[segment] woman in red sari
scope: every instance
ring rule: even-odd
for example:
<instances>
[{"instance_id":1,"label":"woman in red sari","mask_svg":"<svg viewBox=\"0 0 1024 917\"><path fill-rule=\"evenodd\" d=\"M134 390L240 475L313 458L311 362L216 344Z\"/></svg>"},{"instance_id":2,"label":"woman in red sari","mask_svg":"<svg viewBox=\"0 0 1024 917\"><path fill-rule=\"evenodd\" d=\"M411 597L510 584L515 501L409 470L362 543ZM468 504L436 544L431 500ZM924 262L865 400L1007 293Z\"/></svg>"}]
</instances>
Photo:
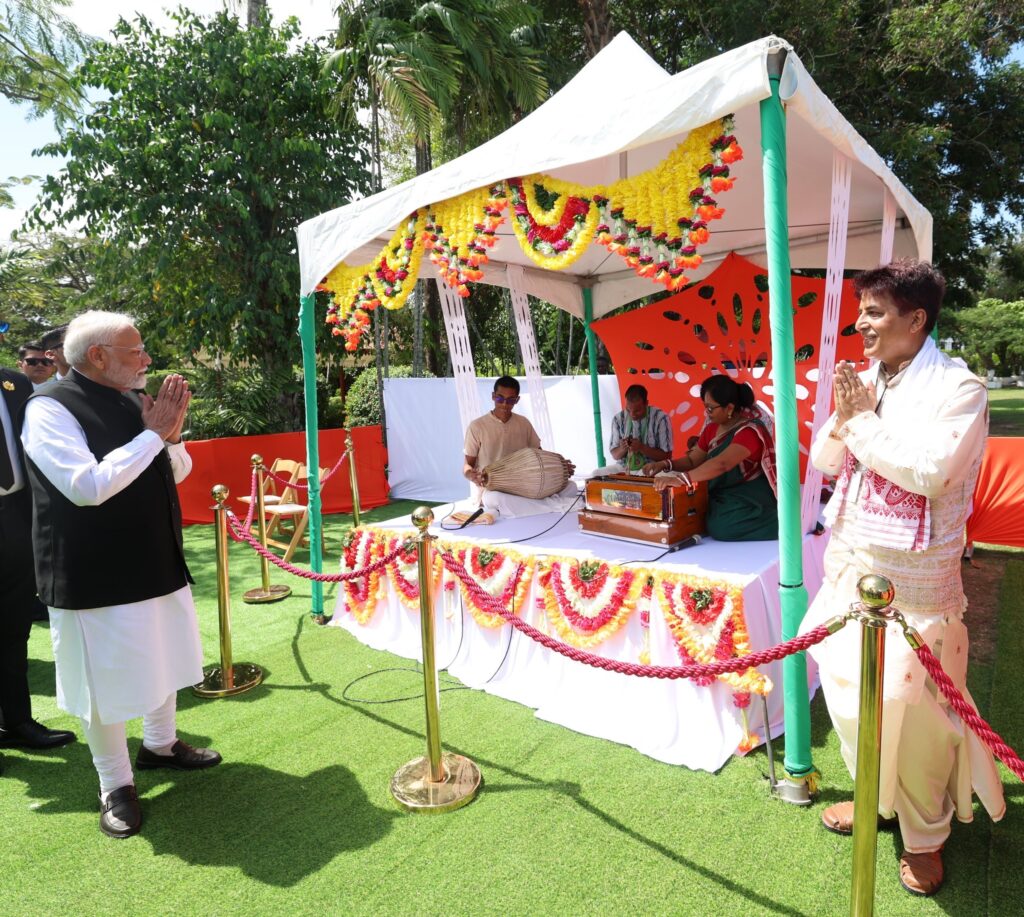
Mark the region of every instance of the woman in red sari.
<instances>
[{"instance_id":1,"label":"woman in red sari","mask_svg":"<svg viewBox=\"0 0 1024 917\"><path fill-rule=\"evenodd\" d=\"M737 383L726 375L712 375L701 384L701 396L708 420L695 445L681 458L647 464L644 474L660 474L655 482L656 489L707 481L709 500L707 523L708 534L720 541L775 540L778 536L775 457L770 417L756 405L753 390L745 383Z\"/></svg>"}]
</instances>

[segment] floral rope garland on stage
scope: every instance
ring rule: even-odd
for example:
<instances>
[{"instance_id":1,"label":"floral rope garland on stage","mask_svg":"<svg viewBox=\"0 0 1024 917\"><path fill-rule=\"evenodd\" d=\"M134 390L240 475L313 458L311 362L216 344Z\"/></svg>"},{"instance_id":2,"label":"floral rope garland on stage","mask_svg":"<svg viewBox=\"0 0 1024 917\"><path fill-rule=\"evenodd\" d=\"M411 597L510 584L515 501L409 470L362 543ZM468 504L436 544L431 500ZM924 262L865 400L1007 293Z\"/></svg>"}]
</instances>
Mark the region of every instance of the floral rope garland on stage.
<instances>
[{"instance_id":1,"label":"floral rope garland on stage","mask_svg":"<svg viewBox=\"0 0 1024 917\"><path fill-rule=\"evenodd\" d=\"M744 157L733 131L732 115L695 129L657 167L606 186L581 186L542 174L516 177L421 208L407 218L373 262L355 267L338 264L316 289L333 293L327 316L333 335L345 338L345 350L354 351L370 325L370 313L379 306L400 309L417 281L424 249L446 282L463 297L469 296L469 284L480 280L510 201L513 232L524 253L539 267L557 271L571 266L595 240L625 261L634 272L674 291L690 282L685 272L699 267L703 260L697 249L709 241L709 224L724 215L717 198L735 184L729 167Z\"/></svg>"},{"instance_id":2,"label":"floral rope garland on stage","mask_svg":"<svg viewBox=\"0 0 1024 917\"><path fill-rule=\"evenodd\" d=\"M685 663L706 663L734 658L752 652L743 612L742 590L735 586L725 586L683 574L655 571L653 594L661 609L680 658ZM741 673L728 673L718 677L740 694L767 694L772 688L770 680L755 669L749 669ZM713 678L695 680L701 684L709 684Z\"/></svg>"},{"instance_id":3,"label":"floral rope garland on stage","mask_svg":"<svg viewBox=\"0 0 1024 917\"><path fill-rule=\"evenodd\" d=\"M559 637L565 642L580 648L589 649L605 641L620 629L635 609L643 587L645 578L640 571L630 570L598 560L581 561L571 558L555 558L542 561L539 567L541 592L537 599L538 608L544 611Z\"/></svg>"},{"instance_id":4,"label":"floral rope garland on stage","mask_svg":"<svg viewBox=\"0 0 1024 917\"><path fill-rule=\"evenodd\" d=\"M453 552L477 584L491 597L498 600L506 611L522 614L527 593L532 583L535 559L531 556L464 542L445 547ZM505 625L504 619L499 615L484 611L476 597L459 581L464 603L477 624L482 627L496 629Z\"/></svg>"},{"instance_id":5,"label":"floral rope garland on stage","mask_svg":"<svg viewBox=\"0 0 1024 917\"><path fill-rule=\"evenodd\" d=\"M345 598L345 607L360 625L366 625L374 613L381 595L381 573L375 570L366 576L344 581L341 585ZM347 573L365 568L383 556L381 540L376 531L369 529L355 529L347 533L344 541L340 569L341 573Z\"/></svg>"},{"instance_id":6,"label":"floral rope garland on stage","mask_svg":"<svg viewBox=\"0 0 1024 917\"><path fill-rule=\"evenodd\" d=\"M388 579L402 604L411 610L419 612L419 603L420 593L418 575L418 546L414 543L404 544L408 536L395 535L389 536L385 535L382 540L383 545L382 554L388 554L397 549L402 548L396 557L386 567ZM431 581L436 583L437 569L436 564L431 572Z\"/></svg>"}]
</instances>

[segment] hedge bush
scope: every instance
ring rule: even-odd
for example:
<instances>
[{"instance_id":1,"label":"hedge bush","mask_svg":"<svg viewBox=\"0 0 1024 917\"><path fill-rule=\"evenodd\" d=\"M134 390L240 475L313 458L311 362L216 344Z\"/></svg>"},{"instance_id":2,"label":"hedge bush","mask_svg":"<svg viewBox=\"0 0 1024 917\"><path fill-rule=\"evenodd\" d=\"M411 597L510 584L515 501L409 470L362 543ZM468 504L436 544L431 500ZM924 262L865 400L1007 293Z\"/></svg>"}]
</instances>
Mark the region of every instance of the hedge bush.
<instances>
[{"instance_id":1,"label":"hedge bush","mask_svg":"<svg viewBox=\"0 0 1024 917\"><path fill-rule=\"evenodd\" d=\"M345 407L347 426L381 425L381 406L378 398L376 368L371 365L359 375L346 394ZM389 367L389 378L412 378L412 367L405 365L393 366ZM433 376L428 371L424 371L423 376Z\"/></svg>"}]
</instances>

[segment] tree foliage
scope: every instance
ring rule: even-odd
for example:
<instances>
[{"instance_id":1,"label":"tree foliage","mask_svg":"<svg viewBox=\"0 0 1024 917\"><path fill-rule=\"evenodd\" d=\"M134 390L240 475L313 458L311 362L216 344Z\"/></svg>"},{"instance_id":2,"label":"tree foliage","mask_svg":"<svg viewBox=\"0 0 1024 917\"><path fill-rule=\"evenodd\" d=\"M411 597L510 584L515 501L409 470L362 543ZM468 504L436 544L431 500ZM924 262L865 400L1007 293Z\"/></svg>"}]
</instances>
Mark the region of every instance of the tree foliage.
<instances>
[{"instance_id":1,"label":"tree foliage","mask_svg":"<svg viewBox=\"0 0 1024 917\"><path fill-rule=\"evenodd\" d=\"M676 72L722 52L772 33L789 40L819 86L932 214L935 222L935 261L950 281L950 302L965 306L983 286L987 248L998 248L1017 232L1024 210L1024 68L1009 53L1024 37L1024 5L1017 0L726 0L711 6L682 3L678 0L578 0L579 7L564 0L540 0L554 42L577 69L591 55L584 29L626 29L668 72ZM592 19L605 6L609 22L595 23Z\"/></svg>"},{"instance_id":2,"label":"tree foliage","mask_svg":"<svg viewBox=\"0 0 1024 917\"><path fill-rule=\"evenodd\" d=\"M58 127L77 116L84 96L69 74L91 42L72 23L60 14L59 9L70 6L70 0L0 0L0 94L17 104L27 104L33 117L51 113Z\"/></svg>"},{"instance_id":3,"label":"tree foliage","mask_svg":"<svg viewBox=\"0 0 1024 917\"><path fill-rule=\"evenodd\" d=\"M965 357L975 371L994 370L999 377L1024 373L1024 300L1010 302L994 299L984 299L973 307L961 310L955 315Z\"/></svg>"},{"instance_id":4,"label":"tree foliage","mask_svg":"<svg viewBox=\"0 0 1024 917\"><path fill-rule=\"evenodd\" d=\"M320 73L324 46L308 42L293 48L299 29L294 18L277 29L265 19L247 30L223 12L206 21L183 9L173 15L175 32L161 33L144 17L116 26L113 43L98 46L82 66L79 79L107 94L81 126L69 130L43 152L67 156L66 168L46 181L33 221L43 227L81 222L90 236L104 239L96 283L111 289L129 272L130 283L121 306L145 315L144 334L174 340L185 352L231 353L234 359L259 363L269 378L298 361L299 345L295 330L299 281L294 232L300 221L342 204L368 187L360 127L341 128L325 114L325 104L338 90L337 78Z\"/></svg>"}]
</instances>

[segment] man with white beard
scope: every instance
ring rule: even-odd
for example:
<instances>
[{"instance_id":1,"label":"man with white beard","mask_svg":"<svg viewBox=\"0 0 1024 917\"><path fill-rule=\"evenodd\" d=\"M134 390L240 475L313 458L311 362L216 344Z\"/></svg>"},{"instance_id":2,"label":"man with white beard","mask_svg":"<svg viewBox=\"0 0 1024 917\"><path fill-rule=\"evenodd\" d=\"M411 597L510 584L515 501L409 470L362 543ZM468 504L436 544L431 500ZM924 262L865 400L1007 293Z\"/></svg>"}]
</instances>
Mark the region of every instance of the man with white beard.
<instances>
[{"instance_id":1,"label":"man with white beard","mask_svg":"<svg viewBox=\"0 0 1024 917\"><path fill-rule=\"evenodd\" d=\"M26 407L22 437L34 504L33 536L38 594L49 610L57 674L57 698L60 708L80 717L100 780L101 831L113 837L130 837L141 829L141 814L127 747L125 720L143 716L143 742L136 759L137 768L203 769L220 763L219 753L186 745L176 735L176 691L202 680L200 640L182 543L181 516L175 484L192 470L180 433L191 394L181 375L167 376L155 401L142 393L151 359L130 316L91 310L71 321L62 347L71 369L68 376L33 395Z\"/></svg>"}]
</instances>

